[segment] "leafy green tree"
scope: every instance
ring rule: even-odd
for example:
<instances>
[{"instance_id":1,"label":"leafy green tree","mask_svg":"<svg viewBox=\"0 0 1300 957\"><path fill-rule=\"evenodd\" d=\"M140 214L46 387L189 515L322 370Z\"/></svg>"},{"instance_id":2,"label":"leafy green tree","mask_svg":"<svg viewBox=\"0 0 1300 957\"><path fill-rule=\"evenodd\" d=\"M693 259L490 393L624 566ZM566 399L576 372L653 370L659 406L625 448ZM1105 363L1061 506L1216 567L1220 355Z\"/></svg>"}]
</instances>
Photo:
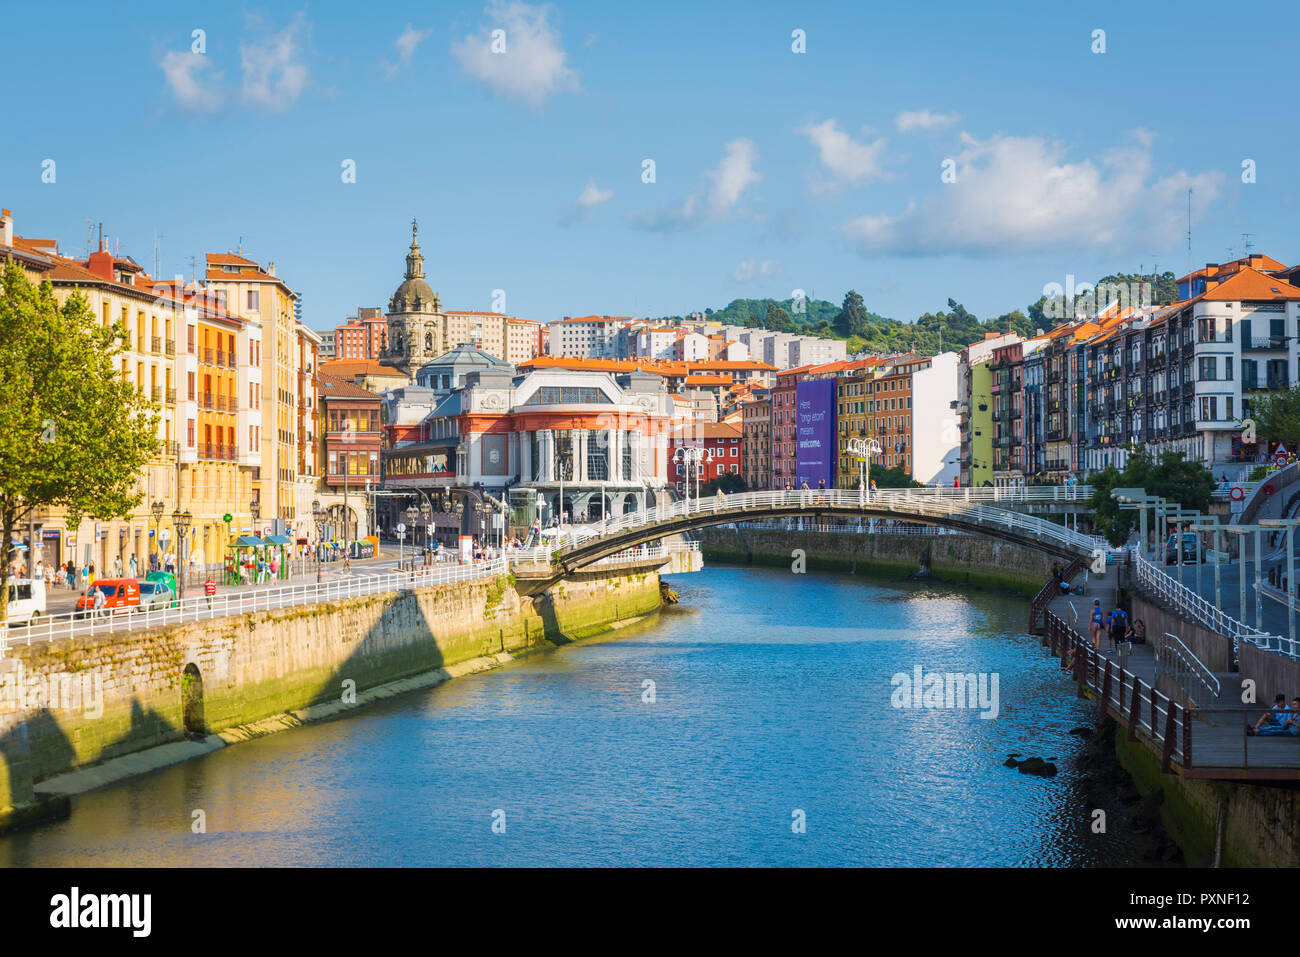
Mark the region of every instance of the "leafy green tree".
<instances>
[{"instance_id":1,"label":"leafy green tree","mask_svg":"<svg viewBox=\"0 0 1300 957\"><path fill-rule=\"evenodd\" d=\"M715 476L703 484L701 495L707 495L716 493L720 487L725 494L747 491L748 487L742 475L735 473L727 473L720 476Z\"/></svg>"},{"instance_id":2,"label":"leafy green tree","mask_svg":"<svg viewBox=\"0 0 1300 957\"><path fill-rule=\"evenodd\" d=\"M847 338L851 336L865 336L868 328L868 314L860 294L853 290L849 290L845 296L840 312L836 317L833 324L835 330L840 337Z\"/></svg>"},{"instance_id":3,"label":"leafy green tree","mask_svg":"<svg viewBox=\"0 0 1300 957\"><path fill-rule=\"evenodd\" d=\"M117 360L128 332L122 325L101 325L80 292L71 296L60 306L48 282L36 287L12 260L0 275L0 463L0 622L7 616L9 565L14 560L13 535L25 525L33 509L63 507L73 528L87 515L103 521L128 515L143 497L137 486L140 471L158 451L156 408L121 375Z\"/></svg>"},{"instance_id":4,"label":"leafy green tree","mask_svg":"<svg viewBox=\"0 0 1300 957\"><path fill-rule=\"evenodd\" d=\"M1198 462L1187 460L1181 452L1163 452L1157 461L1143 448L1130 446L1131 453L1123 472L1111 466L1087 479L1093 490L1089 503L1092 509L1094 527L1114 545L1119 546L1126 542L1137 520L1136 509L1122 509L1111 493L1114 488L1141 487L1150 495L1163 497L1188 509L1204 511L1209 505L1216 482L1211 472Z\"/></svg>"},{"instance_id":5,"label":"leafy green tree","mask_svg":"<svg viewBox=\"0 0 1300 957\"><path fill-rule=\"evenodd\" d=\"M788 332L793 331L795 327L789 312L778 304L770 303L766 313L765 328L772 331L781 332Z\"/></svg>"},{"instance_id":6,"label":"leafy green tree","mask_svg":"<svg viewBox=\"0 0 1300 957\"><path fill-rule=\"evenodd\" d=\"M909 473L901 465L891 467L873 467L870 472L870 481L875 482L878 489L893 488L901 488L922 487L922 483L914 481Z\"/></svg>"},{"instance_id":7,"label":"leafy green tree","mask_svg":"<svg viewBox=\"0 0 1300 957\"><path fill-rule=\"evenodd\" d=\"M1300 384L1283 391L1277 391L1251 397L1249 418L1254 419L1257 439L1261 444L1270 441L1286 443L1290 450L1300 446Z\"/></svg>"}]
</instances>

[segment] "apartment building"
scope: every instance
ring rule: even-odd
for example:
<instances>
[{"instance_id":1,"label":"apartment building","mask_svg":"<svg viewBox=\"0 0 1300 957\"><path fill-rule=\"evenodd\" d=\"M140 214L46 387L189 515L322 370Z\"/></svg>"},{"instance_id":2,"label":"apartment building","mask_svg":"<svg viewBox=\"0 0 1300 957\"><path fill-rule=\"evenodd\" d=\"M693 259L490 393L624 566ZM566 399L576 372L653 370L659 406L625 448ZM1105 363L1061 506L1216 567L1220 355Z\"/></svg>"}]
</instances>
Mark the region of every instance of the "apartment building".
<instances>
[{"instance_id":1,"label":"apartment building","mask_svg":"<svg viewBox=\"0 0 1300 957\"><path fill-rule=\"evenodd\" d=\"M747 487L752 490L764 490L772 488L771 475L771 432L772 398L769 390L763 389L754 391L748 400L741 403L742 457L742 475Z\"/></svg>"}]
</instances>

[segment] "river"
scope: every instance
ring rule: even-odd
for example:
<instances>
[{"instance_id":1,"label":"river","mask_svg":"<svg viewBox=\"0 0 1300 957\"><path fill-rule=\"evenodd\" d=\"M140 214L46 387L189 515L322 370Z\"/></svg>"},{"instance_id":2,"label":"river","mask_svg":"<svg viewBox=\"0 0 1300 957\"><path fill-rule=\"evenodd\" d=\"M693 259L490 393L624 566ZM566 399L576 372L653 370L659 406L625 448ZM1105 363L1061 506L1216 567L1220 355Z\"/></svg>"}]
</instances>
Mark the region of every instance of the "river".
<instances>
[{"instance_id":1,"label":"river","mask_svg":"<svg viewBox=\"0 0 1300 957\"><path fill-rule=\"evenodd\" d=\"M1098 866L1134 863L1132 847L1118 834L1094 834L1076 760L1087 745L1068 730L1091 722L1092 709L1025 628L1028 605L1022 600L920 585L884 585L841 576L718 566L671 580L683 603L630 628L377 704L348 717L269 736L75 798L70 819L0 838L0 866L91 866L669 865ZM925 671L998 675L998 716L985 720L978 710L896 708L892 675L912 675L919 664ZM1051 779L1021 774L1002 763L1012 752L1055 759L1061 772ZM198 810L207 832L192 833Z\"/></svg>"}]
</instances>

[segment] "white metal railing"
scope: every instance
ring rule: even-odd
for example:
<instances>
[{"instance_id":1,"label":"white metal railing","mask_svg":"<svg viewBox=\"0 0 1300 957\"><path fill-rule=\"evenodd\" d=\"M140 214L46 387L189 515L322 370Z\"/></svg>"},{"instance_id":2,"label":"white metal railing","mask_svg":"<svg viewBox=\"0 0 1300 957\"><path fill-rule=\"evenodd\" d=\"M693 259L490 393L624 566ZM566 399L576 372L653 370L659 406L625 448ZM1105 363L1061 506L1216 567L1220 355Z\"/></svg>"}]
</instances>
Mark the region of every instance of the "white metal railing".
<instances>
[{"instance_id":1,"label":"white metal railing","mask_svg":"<svg viewBox=\"0 0 1300 957\"><path fill-rule=\"evenodd\" d=\"M1170 677L1181 690L1189 703L1195 703L1189 679L1193 679L1211 695L1214 700L1218 699L1221 689L1220 682L1210 669L1174 634L1165 631L1164 637L1170 640L1154 642L1156 677L1163 675Z\"/></svg>"},{"instance_id":2,"label":"white metal railing","mask_svg":"<svg viewBox=\"0 0 1300 957\"><path fill-rule=\"evenodd\" d=\"M928 525L903 525L885 524L886 520L881 520L873 527L866 524L842 524L811 522L800 523L798 518L739 521L735 523L748 529L789 531L808 531L853 534L924 536L930 537L938 535L968 535L972 533L961 530Z\"/></svg>"},{"instance_id":3,"label":"white metal railing","mask_svg":"<svg viewBox=\"0 0 1300 957\"><path fill-rule=\"evenodd\" d=\"M372 575L361 575L321 582L314 582L245 591L219 593L210 599L206 596L187 597L170 607L139 609L103 609L98 612L80 612L83 618L45 618L0 632L0 654L6 652L9 644L56 640L75 636L121 633L162 625L242 614L298 605L319 603L370 594L498 576L509 572L509 563L504 557L486 562L462 565L418 566L412 570Z\"/></svg>"},{"instance_id":4,"label":"white metal railing","mask_svg":"<svg viewBox=\"0 0 1300 957\"><path fill-rule=\"evenodd\" d=\"M1244 640L1265 650L1276 651L1288 657L1297 658L1296 643L1289 639L1259 631L1228 615L1212 603L1168 574L1164 569L1148 561L1135 551L1132 555L1137 581L1148 592L1172 605L1184 618L1199 623L1232 640L1235 661L1240 641Z\"/></svg>"},{"instance_id":5,"label":"white metal railing","mask_svg":"<svg viewBox=\"0 0 1300 957\"><path fill-rule=\"evenodd\" d=\"M1043 491L1037 487L1027 490L971 489L916 489L882 490L870 495L864 492L828 489L820 490L785 490L744 492L676 502L665 502L648 509L631 512L605 522L601 527L566 530L565 543L554 548L563 555L592 542L631 531L705 514L735 516L731 521L743 521L743 514L791 508L814 510L825 506L852 509L870 507L890 509L897 521L958 521L978 529L1013 532L1022 537L1090 556L1099 548L1109 552L1110 546L1103 540L1036 517L978 503L952 493L968 491L975 493Z\"/></svg>"}]
</instances>

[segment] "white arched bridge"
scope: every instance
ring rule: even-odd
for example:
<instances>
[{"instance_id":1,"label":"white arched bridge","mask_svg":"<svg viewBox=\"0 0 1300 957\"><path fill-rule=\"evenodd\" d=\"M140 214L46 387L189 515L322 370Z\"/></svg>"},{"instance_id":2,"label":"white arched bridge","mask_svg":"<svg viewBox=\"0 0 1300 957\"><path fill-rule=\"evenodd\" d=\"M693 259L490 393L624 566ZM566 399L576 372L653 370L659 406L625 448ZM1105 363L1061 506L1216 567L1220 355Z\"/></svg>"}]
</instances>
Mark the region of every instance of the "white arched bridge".
<instances>
[{"instance_id":1,"label":"white arched bridge","mask_svg":"<svg viewBox=\"0 0 1300 957\"><path fill-rule=\"evenodd\" d=\"M1019 508L1049 506L1052 500L1076 505L1081 498L1062 489L974 490L929 488L879 491L811 490L760 491L726 494L662 504L646 510L628 513L594 526L583 526L564 530L556 547L528 550L536 561L549 563L548 573L534 577L533 588L543 588L579 572L592 564L648 542L707 526L794 516L819 521L829 518L875 519L932 525L998 538L1067 559L1104 557L1111 547L1101 538L1073 531L1063 525L1015 510Z\"/></svg>"}]
</instances>

